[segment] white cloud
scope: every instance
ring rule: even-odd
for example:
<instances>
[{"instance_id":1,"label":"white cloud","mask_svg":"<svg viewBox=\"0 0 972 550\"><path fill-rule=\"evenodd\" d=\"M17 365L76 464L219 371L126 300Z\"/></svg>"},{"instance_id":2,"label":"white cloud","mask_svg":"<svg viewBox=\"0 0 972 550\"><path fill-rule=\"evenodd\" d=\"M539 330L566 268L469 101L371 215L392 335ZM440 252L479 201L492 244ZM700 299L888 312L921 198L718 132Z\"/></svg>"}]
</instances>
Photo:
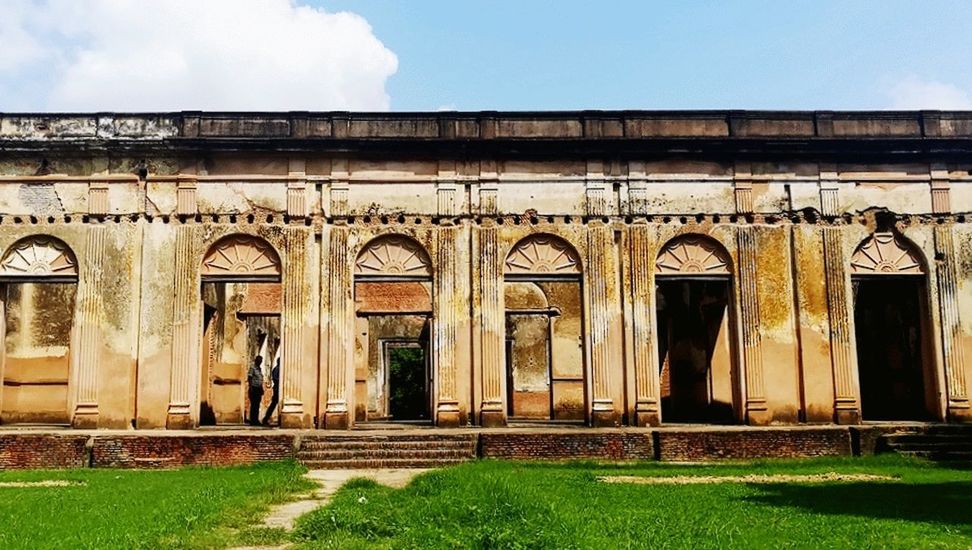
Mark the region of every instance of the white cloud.
<instances>
[{"instance_id":1,"label":"white cloud","mask_svg":"<svg viewBox=\"0 0 972 550\"><path fill-rule=\"evenodd\" d=\"M888 91L891 102L890 108L904 110L922 109L943 110L972 110L972 96L967 92L951 84L933 80L922 80L914 76L910 76L892 85Z\"/></svg>"},{"instance_id":2,"label":"white cloud","mask_svg":"<svg viewBox=\"0 0 972 550\"><path fill-rule=\"evenodd\" d=\"M365 19L349 12L331 13L285 0L3 0L0 9L0 109L134 111L196 109L213 110L387 110L391 104L384 84L397 69L397 58L375 35Z\"/></svg>"}]
</instances>

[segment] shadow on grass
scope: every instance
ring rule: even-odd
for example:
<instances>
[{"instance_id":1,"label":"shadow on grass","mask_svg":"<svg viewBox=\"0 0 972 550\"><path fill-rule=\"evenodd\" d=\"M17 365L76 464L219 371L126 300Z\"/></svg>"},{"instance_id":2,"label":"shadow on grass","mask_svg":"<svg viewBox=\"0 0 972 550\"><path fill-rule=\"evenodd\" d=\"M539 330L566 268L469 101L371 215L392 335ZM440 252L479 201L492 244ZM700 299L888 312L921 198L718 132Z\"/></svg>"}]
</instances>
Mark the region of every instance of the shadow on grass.
<instances>
[{"instance_id":1,"label":"shadow on grass","mask_svg":"<svg viewBox=\"0 0 972 550\"><path fill-rule=\"evenodd\" d=\"M923 522L956 527L965 532L972 532L972 482L912 483L859 483L812 485L786 484L754 484L764 493L758 496L746 497L747 501L776 507L783 506L799 508L818 514L839 515Z\"/></svg>"}]
</instances>

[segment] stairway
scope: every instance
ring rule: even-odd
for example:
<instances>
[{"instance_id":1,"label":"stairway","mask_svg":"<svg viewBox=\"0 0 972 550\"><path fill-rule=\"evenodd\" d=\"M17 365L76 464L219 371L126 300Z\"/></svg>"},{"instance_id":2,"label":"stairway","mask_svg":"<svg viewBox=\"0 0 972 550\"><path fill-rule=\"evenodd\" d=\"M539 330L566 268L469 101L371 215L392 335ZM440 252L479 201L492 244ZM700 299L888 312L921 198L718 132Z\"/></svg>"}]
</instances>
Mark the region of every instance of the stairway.
<instances>
[{"instance_id":1,"label":"stairway","mask_svg":"<svg viewBox=\"0 0 972 550\"><path fill-rule=\"evenodd\" d=\"M879 450L893 451L901 454L926 458L933 460L950 461L972 461L972 425L940 425L912 428L884 434L879 441Z\"/></svg>"},{"instance_id":2,"label":"stairway","mask_svg":"<svg viewBox=\"0 0 972 550\"><path fill-rule=\"evenodd\" d=\"M311 469L421 468L435 468L459 463L477 458L477 434L445 433L430 430L426 433L357 433L310 435L302 437L296 459Z\"/></svg>"}]
</instances>

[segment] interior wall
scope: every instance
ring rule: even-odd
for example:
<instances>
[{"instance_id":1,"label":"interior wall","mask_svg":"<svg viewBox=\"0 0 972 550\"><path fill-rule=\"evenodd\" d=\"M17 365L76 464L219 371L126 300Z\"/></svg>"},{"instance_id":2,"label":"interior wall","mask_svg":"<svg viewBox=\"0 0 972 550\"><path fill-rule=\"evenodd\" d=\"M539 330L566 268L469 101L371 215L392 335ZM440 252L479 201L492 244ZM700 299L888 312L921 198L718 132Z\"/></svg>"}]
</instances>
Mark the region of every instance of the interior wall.
<instances>
[{"instance_id":1,"label":"interior wall","mask_svg":"<svg viewBox=\"0 0 972 550\"><path fill-rule=\"evenodd\" d=\"M29 283L9 283L4 286L4 349L2 410L0 417L1 423L70 423L70 413L68 409L71 365L71 339L77 283Z\"/></svg>"}]
</instances>

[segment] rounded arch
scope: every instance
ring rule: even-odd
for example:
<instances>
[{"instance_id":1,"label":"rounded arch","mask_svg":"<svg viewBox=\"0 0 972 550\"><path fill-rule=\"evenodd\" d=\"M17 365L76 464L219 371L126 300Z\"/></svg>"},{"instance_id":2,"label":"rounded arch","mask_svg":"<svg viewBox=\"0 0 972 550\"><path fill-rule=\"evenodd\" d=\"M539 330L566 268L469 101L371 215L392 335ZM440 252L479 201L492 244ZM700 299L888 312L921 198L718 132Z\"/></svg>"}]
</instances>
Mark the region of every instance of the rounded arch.
<instances>
[{"instance_id":1,"label":"rounded arch","mask_svg":"<svg viewBox=\"0 0 972 550\"><path fill-rule=\"evenodd\" d=\"M732 263L729 254L722 244L709 236L698 234L685 234L673 238L664 245L656 258L655 269L656 275L683 275L726 276L732 274Z\"/></svg>"},{"instance_id":2,"label":"rounded arch","mask_svg":"<svg viewBox=\"0 0 972 550\"><path fill-rule=\"evenodd\" d=\"M357 255L354 266L354 277L387 277L425 279L432 277L432 265L429 255L421 244L409 237L397 234L390 234L376 237L367 243Z\"/></svg>"},{"instance_id":3,"label":"rounded arch","mask_svg":"<svg viewBox=\"0 0 972 550\"><path fill-rule=\"evenodd\" d=\"M76 279L78 275L78 265L76 257L68 245L55 237L44 235L34 235L20 239L8 248L0 261L0 277L11 278Z\"/></svg>"},{"instance_id":4,"label":"rounded arch","mask_svg":"<svg viewBox=\"0 0 972 550\"><path fill-rule=\"evenodd\" d=\"M892 232L878 232L864 240L855 250L851 257L850 265L852 275L922 275L926 273L925 263L919 250L915 245L903 237Z\"/></svg>"},{"instance_id":5,"label":"rounded arch","mask_svg":"<svg viewBox=\"0 0 972 550\"><path fill-rule=\"evenodd\" d=\"M201 274L205 279L220 279L275 280L281 277L281 260L275 249L263 239L252 235L234 234L222 238L212 245L203 259Z\"/></svg>"},{"instance_id":6,"label":"rounded arch","mask_svg":"<svg viewBox=\"0 0 972 550\"><path fill-rule=\"evenodd\" d=\"M505 264L505 274L510 275L539 275L543 276L556 275L579 276L583 273L579 254L571 245L561 238L553 235L545 234L535 234L524 238L517 242L506 257Z\"/></svg>"}]
</instances>

